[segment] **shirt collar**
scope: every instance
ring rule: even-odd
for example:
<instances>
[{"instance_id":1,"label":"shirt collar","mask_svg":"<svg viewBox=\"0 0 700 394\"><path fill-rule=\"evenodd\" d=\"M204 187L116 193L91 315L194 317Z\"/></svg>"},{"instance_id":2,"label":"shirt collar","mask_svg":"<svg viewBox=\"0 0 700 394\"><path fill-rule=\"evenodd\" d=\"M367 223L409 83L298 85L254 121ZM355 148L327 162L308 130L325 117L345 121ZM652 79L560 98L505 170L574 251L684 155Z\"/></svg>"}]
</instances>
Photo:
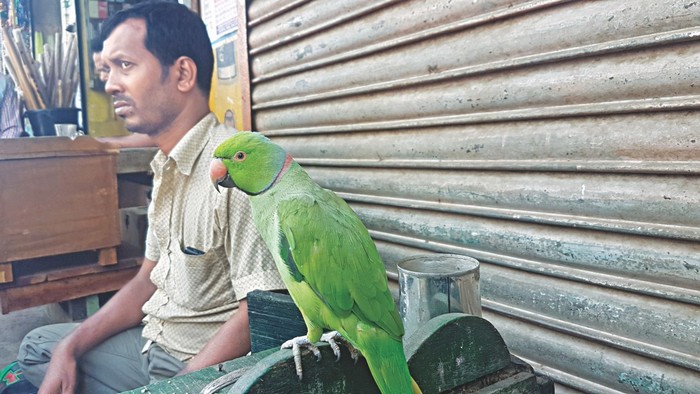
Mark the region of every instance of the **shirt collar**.
<instances>
[{"instance_id":1,"label":"shirt collar","mask_svg":"<svg viewBox=\"0 0 700 394\"><path fill-rule=\"evenodd\" d=\"M193 166L211 137L211 132L218 122L214 114L209 113L184 135L182 139L176 144L167 157L160 149L152 161L163 164L169 159L173 160L181 173L188 176L191 174Z\"/></svg>"}]
</instances>

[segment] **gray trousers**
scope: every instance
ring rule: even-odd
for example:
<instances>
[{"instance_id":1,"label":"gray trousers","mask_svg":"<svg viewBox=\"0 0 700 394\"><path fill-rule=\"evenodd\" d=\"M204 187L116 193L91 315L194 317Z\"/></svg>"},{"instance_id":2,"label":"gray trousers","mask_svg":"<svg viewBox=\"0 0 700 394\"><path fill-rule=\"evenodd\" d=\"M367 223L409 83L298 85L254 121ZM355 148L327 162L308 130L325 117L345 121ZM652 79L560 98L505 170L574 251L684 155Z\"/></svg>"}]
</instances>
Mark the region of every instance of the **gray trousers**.
<instances>
[{"instance_id":1,"label":"gray trousers","mask_svg":"<svg viewBox=\"0 0 700 394\"><path fill-rule=\"evenodd\" d=\"M163 350L160 346L152 344L146 353L141 352L147 342L141 335L143 328L139 326L122 332L110 338L85 354L78 362L78 388L76 392L95 394L120 392L140 387L156 381L172 377L185 367L183 363ZM65 323L39 327L26 335L19 349L18 360L26 378L38 388L46 373L53 349L57 343L75 328L80 323Z\"/></svg>"}]
</instances>

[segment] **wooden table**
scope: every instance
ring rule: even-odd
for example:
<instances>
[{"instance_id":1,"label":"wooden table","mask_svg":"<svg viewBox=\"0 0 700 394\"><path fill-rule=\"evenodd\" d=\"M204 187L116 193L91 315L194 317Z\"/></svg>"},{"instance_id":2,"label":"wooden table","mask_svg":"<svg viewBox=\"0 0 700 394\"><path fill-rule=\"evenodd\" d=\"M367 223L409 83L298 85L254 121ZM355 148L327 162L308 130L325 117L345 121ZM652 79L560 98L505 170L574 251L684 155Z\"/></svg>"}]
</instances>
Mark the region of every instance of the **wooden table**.
<instances>
[{"instance_id":1,"label":"wooden table","mask_svg":"<svg viewBox=\"0 0 700 394\"><path fill-rule=\"evenodd\" d=\"M44 137L0 140L0 305L2 313L117 290L137 272L141 259L137 256L128 256L118 253L123 240L120 208L146 204L145 188L150 176L147 164L155 153L155 149L120 151L89 137L80 137L74 140L64 137ZM137 178L141 181L121 180L120 168L126 177Z\"/></svg>"}]
</instances>

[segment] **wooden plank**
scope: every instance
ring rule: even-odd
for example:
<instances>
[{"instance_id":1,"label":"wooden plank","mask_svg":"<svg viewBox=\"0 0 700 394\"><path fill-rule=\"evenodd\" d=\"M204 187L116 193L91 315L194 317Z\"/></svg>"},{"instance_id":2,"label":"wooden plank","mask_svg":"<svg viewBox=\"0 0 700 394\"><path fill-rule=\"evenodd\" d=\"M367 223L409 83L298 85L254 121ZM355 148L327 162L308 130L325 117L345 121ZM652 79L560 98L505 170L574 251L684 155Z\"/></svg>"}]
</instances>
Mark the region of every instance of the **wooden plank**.
<instances>
[{"instance_id":1,"label":"wooden plank","mask_svg":"<svg viewBox=\"0 0 700 394\"><path fill-rule=\"evenodd\" d=\"M11 263L1 263L0 266L0 283L6 283L13 282L13 279L14 281L12 267Z\"/></svg>"},{"instance_id":2,"label":"wooden plank","mask_svg":"<svg viewBox=\"0 0 700 394\"><path fill-rule=\"evenodd\" d=\"M369 394L380 394L379 390L373 380L365 359L361 356L355 364L346 349L341 350L342 357L337 361L330 347L325 343L319 346L321 353L321 360L317 362L315 357L307 350L303 350L302 365L304 375L301 381L297 378L292 352L288 349L278 351L260 361L237 381L231 388L230 392L241 393L259 393L282 394L290 393L301 394L324 393Z\"/></svg>"},{"instance_id":3,"label":"wooden plank","mask_svg":"<svg viewBox=\"0 0 700 394\"><path fill-rule=\"evenodd\" d=\"M95 274L69 278L26 286L0 289L0 304L3 314L19 310L46 304L64 301L81 297L118 290L138 272L138 266L125 269L105 272Z\"/></svg>"},{"instance_id":4,"label":"wooden plank","mask_svg":"<svg viewBox=\"0 0 700 394\"><path fill-rule=\"evenodd\" d=\"M125 394L144 394L142 393L155 394L190 393L198 393L210 382L228 373L245 370L248 370L258 362L278 350L276 349L270 349L270 350L252 354L222 363L215 366L204 368L194 373L178 376L143 387L125 392ZM227 387L217 392L222 393L229 392Z\"/></svg>"},{"instance_id":5,"label":"wooden plank","mask_svg":"<svg viewBox=\"0 0 700 394\"><path fill-rule=\"evenodd\" d=\"M435 392L445 391L505 368L511 363L510 354L501 336L491 323L481 317L453 313L435 317L419 328L405 343L406 355L412 375L421 386L434 388ZM435 365L441 365L441 374L435 374Z\"/></svg>"},{"instance_id":6,"label":"wooden plank","mask_svg":"<svg viewBox=\"0 0 700 394\"><path fill-rule=\"evenodd\" d=\"M0 244L0 262L23 260L39 257L118 246L120 242L120 233L115 166L115 156L102 154L91 156L38 157L27 160L0 160L0 184L13 186L0 188Z\"/></svg>"},{"instance_id":7,"label":"wooden plank","mask_svg":"<svg viewBox=\"0 0 700 394\"><path fill-rule=\"evenodd\" d=\"M113 265L118 263L116 250L115 246L110 248L105 248L99 249L98 254L99 255L98 260L98 264L102 266Z\"/></svg>"},{"instance_id":8,"label":"wooden plank","mask_svg":"<svg viewBox=\"0 0 700 394\"><path fill-rule=\"evenodd\" d=\"M476 392L496 394L514 393L538 393L542 392L532 369L528 364L510 355L501 337L490 323L481 318L462 314L451 314L437 317L417 330L405 343L411 372L424 393L443 392L459 393ZM336 361L335 357L327 344L321 344L319 348L322 354L320 362L308 351L302 350L303 380L297 379L291 350L273 348L226 363L215 369L211 367L131 391L132 394L147 392L151 393L198 392L208 384L226 373L234 373L236 378L231 387L220 388L218 392L253 393L316 393L320 392L339 393L379 393L363 357L354 364L345 348L341 349L342 355L340 361ZM248 297L251 332L262 331L267 327L273 330L293 320L298 311L288 295L254 290ZM292 337L294 332L280 335L285 338ZM280 315L277 323L273 321L276 314ZM438 367L441 373L434 373Z\"/></svg>"},{"instance_id":9,"label":"wooden plank","mask_svg":"<svg viewBox=\"0 0 700 394\"><path fill-rule=\"evenodd\" d=\"M504 384L494 386L492 393L504 392L527 393L538 392L535 376L529 371L522 371L512 364L508 349L495 328L487 321L479 317L461 314L447 314L436 317L417 330L415 334L405 340L409 368L413 377L425 393L436 393L456 389L471 383L481 388L505 380ZM303 351L302 362L304 377L300 382L295 373L294 361L290 350L284 349L274 353L259 362L242 376L231 388L230 392L243 393L285 393L292 392L302 394L322 392L365 393L379 393L363 357L355 365L345 351L338 362L327 345L321 345L322 358L319 362L307 351ZM508 370L508 374L496 374L502 370ZM438 367L441 373L435 372Z\"/></svg>"},{"instance_id":10,"label":"wooden plank","mask_svg":"<svg viewBox=\"0 0 700 394\"><path fill-rule=\"evenodd\" d=\"M301 314L289 295L266 291L254 290L247 295L248 305L248 312L251 342L251 349L253 353L272 348L279 348L283 342L294 337L306 335L307 330Z\"/></svg>"},{"instance_id":11,"label":"wooden plank","mask_svg":"<svg viewBox=\"0 0 700 394\"><path fill-rule=\"evenodd\" d=\"M84 136L71 140L67 138L51 136L53 137L31 138L25 138L5 139L0 146L0 160L17 159L29 159L37 157L52 157L73 156L96 155L112 155L116 156L119 151L106 144L102 143L91 137Z\"/></svg>"},{"instance_id":12,"label":"wooden plank","mask_svg":"<svg viewBox=\"0 0 700 394\"><path fill-rule=\"evenodd\" d=\"M63 262L69 261L75 254L60 256L53 256L22 262L31 265L55 265L55 269L41 270L27 274L15 275L13 282L4 284L0 283L0 290L11 287L17 287L33 285L46 282L107 272L141 266L142 257L136 258L128 258L119 260L117 264L108 266L101 266L93 262L72 267L62 267Z\"/></svg>"},{"instance_id":13,"label":"wooden plank","mask_svg":"<svg viewBox=\"0 0 700 394\"><path fill-rule=\"evenodd\" d=\"M486 320L473 316L465 316L461 314L449 314L438 317L422 327L405 343L410 367L415 379L444 391L469 382L475 382L490 375L485 381L501 380L521 371L532 372L530 367L522 363L520 368L508 368L513 364L506 346L497 330ZM248 296L252 352L273 347L277 348L287 339L306 334L306 328L300 313L289 295L264 291L252 291ZM445 373L438 377L433 373L435 365L440 365ZM484 381L472 385L478 387L483 387ZM361 379L357 376L351 376L348 380ZM265 390L273 389L265 386ZM363 387L358 392L367 389ZM489 349L488 353L482 350Z\"/></svg>"}]
</instances>

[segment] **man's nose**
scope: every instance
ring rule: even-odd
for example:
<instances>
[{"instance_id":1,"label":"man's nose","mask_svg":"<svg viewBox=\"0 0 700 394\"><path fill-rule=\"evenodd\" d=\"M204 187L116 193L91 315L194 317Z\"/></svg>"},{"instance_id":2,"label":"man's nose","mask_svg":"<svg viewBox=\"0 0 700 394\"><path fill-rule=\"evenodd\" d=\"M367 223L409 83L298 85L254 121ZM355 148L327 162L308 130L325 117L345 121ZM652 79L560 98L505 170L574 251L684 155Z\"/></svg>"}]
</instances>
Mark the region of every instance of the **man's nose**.
<instances>
[{"instance_id":1,"label":"man's nose","mask_svg":"<svg viewBox=\"0 0 700 394\"><path fill-rule=\"evenodd\" d=\"M105 82L105 92L110 95L113 95L117 93L121 92L121 85L118 80L118 78L111 70L104 72Z\"/></svg>"}]
</instances>

